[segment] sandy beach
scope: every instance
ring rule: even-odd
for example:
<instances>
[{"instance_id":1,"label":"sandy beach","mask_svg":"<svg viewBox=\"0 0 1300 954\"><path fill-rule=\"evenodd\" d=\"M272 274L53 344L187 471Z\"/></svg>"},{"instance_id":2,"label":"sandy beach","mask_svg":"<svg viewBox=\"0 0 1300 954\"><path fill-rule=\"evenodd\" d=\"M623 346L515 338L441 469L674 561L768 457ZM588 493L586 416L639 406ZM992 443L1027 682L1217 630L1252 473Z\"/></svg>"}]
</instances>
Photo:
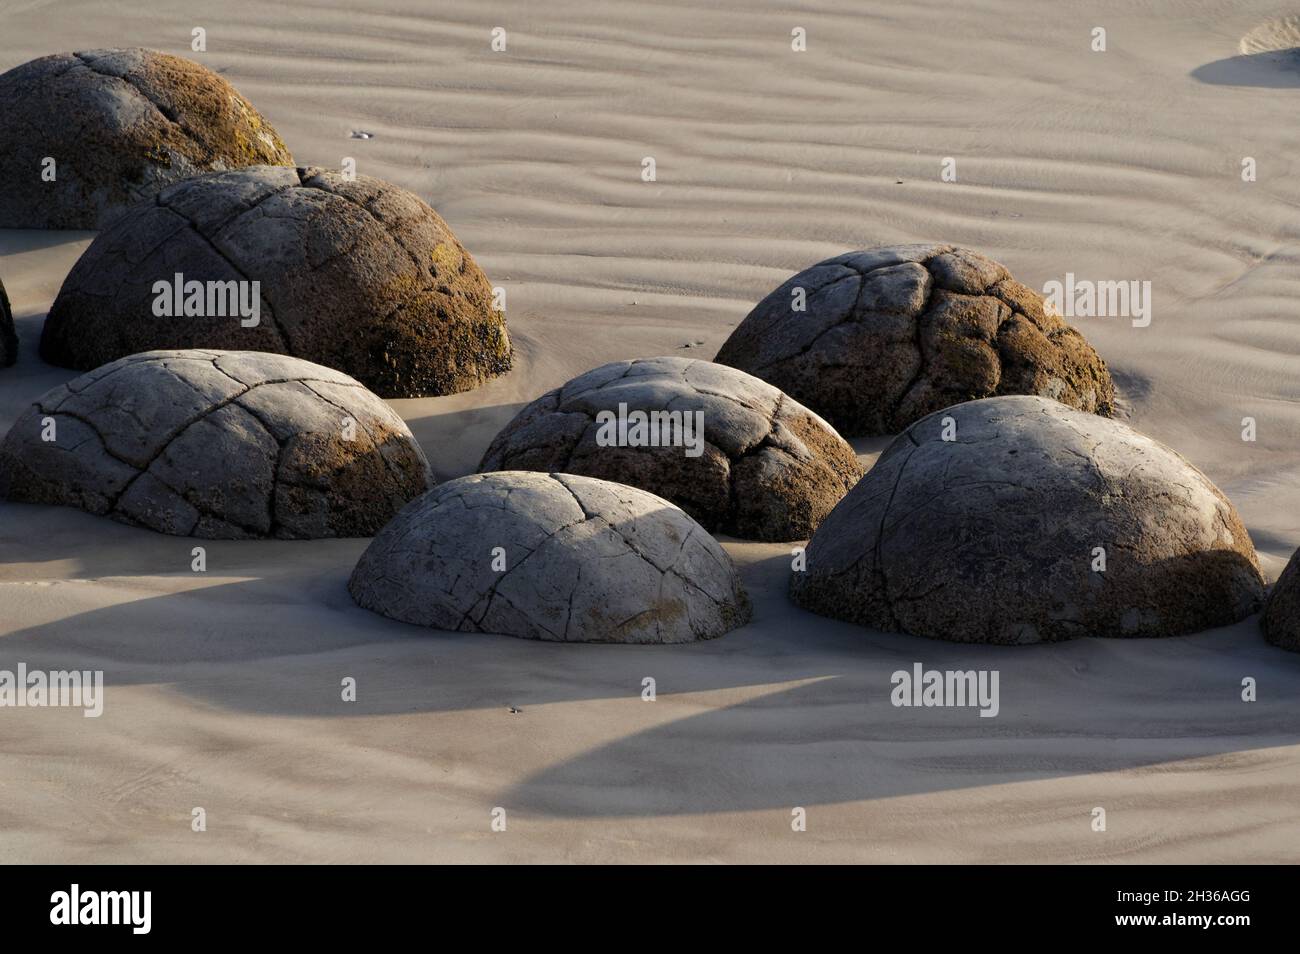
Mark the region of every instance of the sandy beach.
<instances>
[{"instance_id":1,"label":"sandy beach","mask_svg":"<svg viewBox=\"0 0 1300 954\"><path fill-rule=\"evenodd\" d=\"M660 355L710 358L754 303L794 272L849 249L905 242L952 242L985 252L1034 289L1066 278L1151 282L1151 320L1071 318L1112 369L1125 422L1177 450L1216 483L1238 508L1271 581L1300 544L1300 158L1295 137L1300 66L1272 48L1289 37L1272 0L1182 0L1178 3L889 0L560 2L317 0L305 3L0 0L0 73L47 52L144 45L194 59L225 76L272 122L301 165L356 168L411 190L433 205L507 298L514 370L467 394L390 402L420 441L440 481L472 473L492 437L526 401L603 362ZM786 599L792 546L722 539L754 602L753 622L716 640L687 646L568 645L424 630L359 609L345 584L368 540L202 541L156 534L69 509L0 502L0 667L103 669L107 688L102 718L63 708L0 711L0 862L866 862L1300 862L1300 656L1266 644L1254 616L1235 626L1163 640L1086 639L1028 647L965 646L870 630L804 613ZM18 364L0 371L0 429L73 372L40 362L39 330L62 281L95 233L0 230L0 268L21 339ZM1001 710L894 708L889 676L918 662L935 669L998 669ZM866 465L889 443L875 438L851 442ZM190 570L195 542L207 546L207 572ZM190 51L193 28L206 29L207 52ZM340 700L343 678L356 679L357 701ZM1258 701L1241 701L1244 678L1257 680ZM492 51L493 27L507 31L507 50ZM790 828L795 807L806 809L807 831ZM791 30L802 27L808 50L791 50ZM642 701L644 677L656 679L657 700ZM1093 808L1106 809L1107 831L1093 831ZM191 830L194 808L206 810L207 831ZM655 158L656 181L642 181L643 158ZM940 178L947 157L956 159L957 182Z\"/></svg>"}]
</instances>

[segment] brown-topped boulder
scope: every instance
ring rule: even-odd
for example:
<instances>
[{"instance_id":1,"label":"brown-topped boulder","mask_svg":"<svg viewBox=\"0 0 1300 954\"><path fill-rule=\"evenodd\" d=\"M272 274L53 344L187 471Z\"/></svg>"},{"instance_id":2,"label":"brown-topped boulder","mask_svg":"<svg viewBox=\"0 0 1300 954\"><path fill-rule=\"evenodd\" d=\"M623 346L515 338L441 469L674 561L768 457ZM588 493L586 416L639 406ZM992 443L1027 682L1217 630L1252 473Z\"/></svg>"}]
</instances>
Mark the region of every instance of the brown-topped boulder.
<instances>
[{"instance_id":1,"label":"brown-topped boulder","mask_svg":"<svg viewBox=\"0 0 1300 954\"><path fill-rule=\"evenodd\" d=\"M764 379L828 420L841 433L849 437L897 433L919 418L949 405L997 395L1022 394L1050 397L1084 412L1111 415L1115 389L1106 365L1079 332L1045 309L1043 297L1012 278L1003 266L971 250L945 245L901 245L846 253L801 271L762 300L732 333L714 359Z\"/></svg>"},{"instance_id":2,"label":"brown-topped boulder","mask_svg":"<svg viewBox=\"0 0 1300 954\"><path fill-rule=\"evenodd\" d=\"M41 356L50 363L84 371L129 354L158 349L256 350L287 354L343 371L385 398L448 394L470 389L510 368L511 350L503 313L494 309L490 282L437 213L411 192L377 179L312 169L262 166L187 180L128 210L95 239L68 275L47 317L41 341Z\"/></svg>"},{"instance_id":3,"label":"brown-topped boulder","mask_svg":"<svg viewBox=\"0 0 1300 954\"><path fill-rule=\"evenodd\" d=\"M1261 624L1268 642L1285 649L1300 652L1300 550L1296 550L1271 590L1261 617Z\"/></svg>"},{"instance_id":4,"label":"brown-topped boulder","mask_svg":"<svg viewBox=\"0 0 1300 954\"><path fill-rule=\"evenodd\" d=\"M293 165L292 156L272 126L222 77L198 63L153 50L134 48L62 53L38 58L0 75L0 137L5 157L4 177L0 180L0 228L100 229L125 207L150 198L166 186L206 172L258 165Z\"/></svg>"},{"instance_id":5,"label":"brown-topped boulder","mask_svg":"<svg viewBox=\"0 0 1300 954\"><path fill-rule=\"evenodd\" d=\"M826 422L767 383L735 369L705 361L676 357L660 357L610 363L588 372L547 393L524 408L492 441L479 467L479 471L528 470L581 474L639 487L679 505L709 531L768 541L804 540L864 473L852 449Z\"/></svg>"},{"instance_id":6,"label":"brown-topped boulder","mask_svg":"<svg viewBox=\"0 0 1300 954\"><path fill-rule=\"evenodd\" d=\"M1258 610L1263 597L1263 580L1253 545L1233 505L1207 478L1177 453L1119 422L1074 410L1044 397L1006 396L959 404L917 421L891 443L872 469L821 524L806 550L806 569L792 573L790 593L795 603L817 613L880 629L962 642L1034 644L1080 636L1125 637L1174 636L1231 624Z\"/></svg>"},{"instance_id":7,"label":"brown-topped boulder","mask_svg":"<svg viewBox=\"0 0 1300 954\"><path fill-rule=\"evenodd\" d=\"M0 446L0 495L16 501L70 506L164 533L212 538L306 538L373 535L409 501L433 484L428 461L403 421L384 402L345 374L291 357L255 352L174 351L145 353L121 359L49 391L18 418Z\"/></svg>"}]
</instances>

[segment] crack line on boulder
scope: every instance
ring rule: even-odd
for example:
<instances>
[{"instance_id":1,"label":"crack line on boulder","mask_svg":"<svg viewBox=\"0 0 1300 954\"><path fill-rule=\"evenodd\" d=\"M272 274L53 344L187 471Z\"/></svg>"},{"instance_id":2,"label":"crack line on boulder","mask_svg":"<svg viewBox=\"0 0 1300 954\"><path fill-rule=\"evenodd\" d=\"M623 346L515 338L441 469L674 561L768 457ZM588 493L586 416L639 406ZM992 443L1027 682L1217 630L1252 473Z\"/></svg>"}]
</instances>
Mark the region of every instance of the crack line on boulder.
<instances>
[{"instance_id":1,"label":"crack line on boulder","mask_svg":"<svg viewBox=\"0 0 1300 954\"><path fill-rule=\"evenodd\" d=\"M192 231L196 235L243 280L251 284L253 280L224 252L216 246L214 242L205 235L193 221L182 215ZM265 305L271 320L272 329L280 340L281 347L285 349L282 353L293 355L293 346L285 329L281 327L272 304L266 296L259 293L259 297Z\"/></svg>"}]
</instances>

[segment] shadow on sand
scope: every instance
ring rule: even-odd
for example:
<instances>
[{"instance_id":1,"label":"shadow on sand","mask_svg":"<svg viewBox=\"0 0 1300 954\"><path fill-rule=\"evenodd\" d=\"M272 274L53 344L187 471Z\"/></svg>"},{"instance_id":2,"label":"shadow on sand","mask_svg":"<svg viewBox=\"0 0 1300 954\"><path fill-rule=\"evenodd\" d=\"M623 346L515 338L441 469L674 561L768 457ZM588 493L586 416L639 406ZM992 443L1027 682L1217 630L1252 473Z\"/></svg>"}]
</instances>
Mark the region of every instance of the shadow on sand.
<instances>
[{"instance_id":1,"label":"shadow on sand","mask_svg":"<svg viewBox=\"0 0 1300 954\"><path fill-rule=\"evenodd\" d=\"M1234 56L1205 64L1191 71L1191 76L1206 84L1227 86L1269 88L1300 88L1300 50L1286 50Z\"/></svg>"},{"instance_id":2,"label":"shadow on sand","mask_svg":"<svg viewBox=\"0 0 1300 954\"><path fill-rule=\"evenodd\" d=\"M347 575L367 540L220 542L164 537L117 525L91 534L84 521L104 522L74 511L0 504L0 553L24 563L0 593L28 602L19 618L45 620L0 637L0 669L103 668L110 716L114 686L157 685L231 711L288 717L359 718L403 713L465 711L484 722L485 739L548 715L546 705L591 703L594 719L612 706L643 728L551 765L500 794L501 803L556 817L636 816L784 808L1161 765L1183 759L1216 758L1224 767L1250 763L1249 750L1300 743L1300 658L1266 645L1254 618L1197 636L1160 640L1086 640L1031 647L968 646L887 634L812 616L792 606L784 595L790 560L786 547L738 547L744 580L754 602L754 622L715 641L683 646L622 646L541 643L501 636L436 632L387 620L356 607L346 590ZM982 719L976 708L896 708L890 703L891 675L918 662L930 669L999 670L1000 714ZM42 562L65 576L113 575L109 586L88 586L78 579L31 580ZM208 546L208 576L189 572L190 548ZM1260 681L1260 700L1248 705L1239 698L1245 675ZM357 679L358 701L341 702L340 680ZM642 679L656 678L658 700L641 701ZM90 728L112 729L108 717ZM593 726L593 740L610 738Z\"/></svg>"}]
</instances>

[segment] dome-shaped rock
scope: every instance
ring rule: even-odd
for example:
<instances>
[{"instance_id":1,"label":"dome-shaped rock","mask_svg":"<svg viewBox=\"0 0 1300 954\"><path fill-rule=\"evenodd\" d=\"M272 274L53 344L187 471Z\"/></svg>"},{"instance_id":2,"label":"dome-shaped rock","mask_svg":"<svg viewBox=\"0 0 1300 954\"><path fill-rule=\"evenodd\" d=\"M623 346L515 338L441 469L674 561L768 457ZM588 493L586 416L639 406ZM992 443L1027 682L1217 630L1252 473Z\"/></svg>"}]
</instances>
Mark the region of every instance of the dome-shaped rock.
<instances>
[{"instance_id":1,"label":"dome-shaped rock","mask_svg":"<svg viewBox=\"0 0 1300 954\"><path fill-rule=\"evenodd\" d=\"M47 392L15 422L0 448L0 495L16 501L71 506L165 533L213 538L369 536L385 525L406 503L432 486L428 461L402 420L381 400L344 374L291 357L253 352L174 351L139 354L116 361Z\"/></svg>"},{"instance_id":2,"label":"dome-shaped rock","mask_svg":"<svg viewBox=\"0 0 1300 954\"><path fill-rule=\"evenodd\" d=\"M0 367L7 367L16 361L18 344L10 303L2 281L0 281Z\"/></svg>"},{"instance_id":3,"label":"dome-shaped rock","mask_svg":"<svg viewBox=\"0 0 1300 954\"><path fill-rule=\"evenodd\" d=\"M372 542L356 566L348 587L359 605L397 620L440 629L496 633L543 640L630 643L678 643L716 637L748 621L750 607L728 555L693 519L669 502L635 488L583 476L512 471L468 476L449 481L411 503Z\"/></svg>"},{"instance_id":4,"label":"dome-shaped rock","mask_svg":"<svg viewBox=\"0 0 1300 954\"><path fill-rule=\"evenodd\" d=\"M527 405L491 443L478 470L528 470L581 474L636 486L676 503L708 530L753 539L783 541L806 538L863 473L852 448L821 419L765 382L729 367L694 359L662 357L611 363L585 373Z\"/></svg>"},{"instance_id":5,"label":"dome-shaped rock","mask_svg":"<svg viewBox=\"0 0 1300 954\"><path fill-rule=\"evenodd\" d=\"M1271 590L1261 617L1261 623L1267 640L1277 646L1294 651L1300 651L1300 549L1291 558Z\"/></svg>"},{"instance_id":6,"label":"dome-shaped rock","mask_svg":"<svg viewBox=\"0 0 1300 954\"><path fill-rule=\"evenodd\" d=\"M510 367L511 351L503 314L493 309L491 285L442 219L414 194L376 179L318 170L264 166L186 180L123 214L91 244L69 274L46 320L40 354L51 363L84 371L128 354L157 349L199 348L282 352L343 371L385 398L436 395L468 390Z\"/></svg>"},{"instance_id":7,"label":"dome-shaped rock","mask_svg":"<svg viewBox=\"0 0 1300 954\"><path fill-rule=\"evenodd\" d=\"M262 164L291 165L294 160L273 128L224 78L197 63L157 51L136 48L64 53L41 57L0 75L0 143L4 143L5 173L0 182L0 228L94 229L104 227L120 210L176 182L207 172Z\"/></svg>"},{"instance_id":8,"label":"dome-shaped rock","mask_svg":"<svg viewBox=\"0 0 1300 954\"><path fill-rule=\"evenodd\" d=\"M715 359L764 379L819 414L846 436L892 434L931 412L960 402L998 395L1021 394L1045 396L1090 413L1112 414L1114 386L1105 364L1079 332L1045 309L1042 297L1012 278L1003 266L970 250L944 245L904 245L846 253L800 272L763 299L726 340Z\"/></svg>"},{"instance_id":9,"label":"dome-shaped rock","mask_svg":"<svg viewBox=\"0 0 1300 954\"><path fill-rule=\"evenodd\" d=\"M1207 478L1176 453L1119 422L1080 412L1045 398L1014 396L963 403L918 421L894 440L873 468L822 523L808 547L806 571L792 573L791 596L796 603L817 613L883 629L963 642L1028 643L1082 636L1140 637L1177 635L1233 623L1258 609L1264 587L1253 546L1233 506Z\"/></svg>"}]
</instances>

